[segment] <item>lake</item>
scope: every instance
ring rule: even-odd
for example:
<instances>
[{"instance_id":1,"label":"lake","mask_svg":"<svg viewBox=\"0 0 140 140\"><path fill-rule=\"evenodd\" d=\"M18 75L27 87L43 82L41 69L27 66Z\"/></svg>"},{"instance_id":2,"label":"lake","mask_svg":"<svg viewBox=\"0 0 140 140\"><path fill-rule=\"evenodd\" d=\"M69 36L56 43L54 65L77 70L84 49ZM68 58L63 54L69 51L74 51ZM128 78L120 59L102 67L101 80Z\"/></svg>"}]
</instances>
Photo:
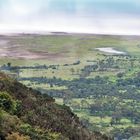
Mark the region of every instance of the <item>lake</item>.
<instances>
[{"instance_id":1,"label":"lake","mask_svg":"<svg viewBox=\"0 0 140 140\"><path fill-rule=\"evenodd\" d=\"M105 47L107 48L96 48L96 50L100 50L99 51L113 54L126 54L126 53L121 51L115 50L116 49L109 47Z\"/></svg>"}]
</instances>

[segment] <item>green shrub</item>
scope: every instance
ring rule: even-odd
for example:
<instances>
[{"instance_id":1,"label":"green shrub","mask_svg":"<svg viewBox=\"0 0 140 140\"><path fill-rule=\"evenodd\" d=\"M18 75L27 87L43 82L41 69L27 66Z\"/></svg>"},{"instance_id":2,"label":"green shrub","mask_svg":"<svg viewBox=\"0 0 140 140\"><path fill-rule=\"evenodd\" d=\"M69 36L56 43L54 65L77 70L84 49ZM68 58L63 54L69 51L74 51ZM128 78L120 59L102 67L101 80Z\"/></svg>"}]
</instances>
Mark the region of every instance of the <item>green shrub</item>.
<instances>
[{"instance_id":1,"label":"green shrub","mask_svg":"<svg viewBox=\"0 0 140 140\"><path fill-rule=\"evenodd\" d=\"M10 114L15 114L21 110L19 110L20 108L20 104L22 104L18 101L16 101L6 92L0 92L0 108L6 111L7 112L12 113Z\"/></svg>"},{"instance_id":2,"label":"green shrub","mask_svg":"<svg viewBox=\"0 0 140 140\"><path fill-rule=\"evenodd\" d=\"M6 111L9 111L14 109L14 104L13 100L9 94L5 92L0 92L0 108L1 108Z\"/></svg>"}]
</instances>

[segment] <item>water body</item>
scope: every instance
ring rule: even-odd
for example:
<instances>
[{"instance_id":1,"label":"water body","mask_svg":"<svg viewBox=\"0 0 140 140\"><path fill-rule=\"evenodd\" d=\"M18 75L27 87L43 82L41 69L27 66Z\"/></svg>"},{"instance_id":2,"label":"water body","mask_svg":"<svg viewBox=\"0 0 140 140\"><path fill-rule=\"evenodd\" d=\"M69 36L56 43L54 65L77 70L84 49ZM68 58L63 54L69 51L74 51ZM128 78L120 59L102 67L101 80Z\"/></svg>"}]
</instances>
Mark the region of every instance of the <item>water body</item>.
<instances>
[{"instance_id":1,"label":"water body","mask_svg":"<svg viewBox=\"0 0 140 140\"><path fill-rule=\"evenodd\" d=\"M107 48L96 48L96 50L100 50L99 51L108 53L113 54L126 54L126 53L121 51L115 50L116 49L109 47L105 47Z\"/></svg>"}]
</instances>

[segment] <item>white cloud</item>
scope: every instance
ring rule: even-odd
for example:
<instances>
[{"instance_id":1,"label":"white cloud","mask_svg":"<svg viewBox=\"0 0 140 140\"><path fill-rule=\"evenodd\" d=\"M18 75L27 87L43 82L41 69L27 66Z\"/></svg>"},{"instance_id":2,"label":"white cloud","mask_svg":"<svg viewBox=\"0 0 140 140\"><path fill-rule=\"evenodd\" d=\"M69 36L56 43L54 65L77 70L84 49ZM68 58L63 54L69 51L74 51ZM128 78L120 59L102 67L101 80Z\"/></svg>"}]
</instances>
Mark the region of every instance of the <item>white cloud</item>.
<instances>
[{"instance_id":1,"label":"white cloud","mask_svg":"<svg viewBox=\"0 0 140 140\"><path fill-rule=\"evenodd\" d=\"M56 31L77 32L92 33L125 34L140 34L140 19L137 17L127 17L122 14L118 16L118 14L114 14L110 13L109 15L106 15L106 13L100 14L99 10L96 11L96 6L90 14L85 10L87 9L89 4L86 3L90 2L89 3L94 1L92 0L75 0L75 7L74 5L76 11L70 14L67 14L67 12L63 11L65 13L60 13L54 9L52 4L49 4L53 1L51 0L8 0L9 2L1 9L0 10L0 32L20 32L47 31ZM93 2L101 2L105 1L112 2L112 0L96 0ZM113 0L116 2L120 2L121 4L121 0ZM135 0L134 0L134 4L139 1ZM57 0L57 2L62 2L62 0ZM128 2L132 2L131 0L127 0ZM48 7L51 5L52 7ZM64 9L65 11L65 6ZM48 10L51 9L50 11Z\"/></svg>"},{"instance_id":2,"label":"white cloud","mask_svg":"<svg viewBox=\"0 0 140 140\"><path fill-rule=\"evenodd\" d=\"M10 7L10 11L15 15L24 16L32 13L33 12L33 8L32 10L28 5L20 3L15 3L17 4L13 3L12 3ZM14 0L14 1L15 1L16 0Z\"/></svg>"}]
</instances>

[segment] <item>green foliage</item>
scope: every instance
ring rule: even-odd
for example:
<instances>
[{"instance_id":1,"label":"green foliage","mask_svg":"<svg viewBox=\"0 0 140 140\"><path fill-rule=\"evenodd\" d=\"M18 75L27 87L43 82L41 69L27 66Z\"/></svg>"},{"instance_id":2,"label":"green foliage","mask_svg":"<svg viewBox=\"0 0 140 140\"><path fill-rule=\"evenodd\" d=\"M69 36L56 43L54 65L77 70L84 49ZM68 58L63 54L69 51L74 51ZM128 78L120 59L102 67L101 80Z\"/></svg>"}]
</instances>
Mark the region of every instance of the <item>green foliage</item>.
<instances>
[{"instance_id":1,"label":"green foliage","mask_svg":"<svg viewBox=\"0 0 140 140\"><path fill-rule=\"evenodd\" d=\"M4 92L0 92L0 107L4 110L9 112L13 112L14 111L16 106L14 101L10 95L8 93Z\"/></svg>"},{"instance_id":2,"label":"green foliage","mask_svg":"<svg viewBox=\"0 0 140 140\"><path fill-rule=\"evenodd\" d=\"M19 113L21 110L20 111L21 107L21 102L17 100L15 100L11 97L13 96L9 96L11 95L6 92L0 92L0 108L10 113L15 114L19 114Z\"/></svg>"},{"instance_id":3,"label":"green foliage","mask_svg":"<svg viewBox=\"0 0 140 140\"><path fill-rule=\"evenodd\" d=\"M93 135L86 129L82 126L80 121L78 117L71 112L70 108L65 105L61 106L62 105L57 105L52 98L47 95L42 95L41 93L30 88L28 88L19 83L15 81L7 80L6 79L4 83L4 78L0 79L0 87L2 84L2 90L0 89L0 124L0 138L6 138L10 140L19 138L17 139L22 140L22 139L26 140L30 140L28 139L35 140L75 140L79 139L82 140L86 140L91 139ZM104 140L104 137L100 134L99 133L98 137L103 140Z\"/></svg>"},{"instance_id":4,"label":"green foliage","mask_svg":"<svg viewBox=\"0 0 140 140\"><path fill-rule=\"evenodd\" d=\"M15 114L31 126L31 128L25 128L33 133L38 134L33 126L40 126L46 128L47 130L51 128L54 131L58 131L69 137L74 135L76 138L78 132L72 132L73 128L68 125L73 122L72 120L73 116L65 117L69 114L73 114L66 105L69 105L80 117L87 118L89 127L91 129L98 130L104 133L110 133L113 129L117 128L121 131L121 128L125 129L129 126L138 127L140 120L140 87L139 69L140 67L140 52L139 43L140 45L139 37L113 36L83 35L52 36L51 36L45 36L23 35L16 37L5 38L11 42L6 46L10 48L13 43L17 50L23 49L19 46L23 46L25 52L30 52L37 55L40 58L45 57L42 59L28 59L28 61L19 59L14 55L15 59L7 58L1 59L0 63L3 65L1 70L7 71L10 67L10 72L18 73L20 77L18 80L28 86L41 91L44 95L44 97L41 96L36 92L39 96L31 94L31 90L26 90L19 84L9 87L13 94L13 99L20 99L19 103L16 103L16 109ZM111 54L95 50L100 47L111 47L117 50L126 52L126 55ZM63 106L54 105L53 99L46 95L46 93L54 97L63 99L65 105ZM124 131L121 136L128 132ZM0 79L5 79L5 77L0 77ZM7 78L6 82L8 82L10 78ZM122 134L119 130L116 132ZM5 89L8 93L10 92L6 89ZM44 124L41 120L44 120ZM19 51L17 54L22 52Z\"/></svg>"}]
</instances>

